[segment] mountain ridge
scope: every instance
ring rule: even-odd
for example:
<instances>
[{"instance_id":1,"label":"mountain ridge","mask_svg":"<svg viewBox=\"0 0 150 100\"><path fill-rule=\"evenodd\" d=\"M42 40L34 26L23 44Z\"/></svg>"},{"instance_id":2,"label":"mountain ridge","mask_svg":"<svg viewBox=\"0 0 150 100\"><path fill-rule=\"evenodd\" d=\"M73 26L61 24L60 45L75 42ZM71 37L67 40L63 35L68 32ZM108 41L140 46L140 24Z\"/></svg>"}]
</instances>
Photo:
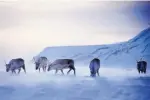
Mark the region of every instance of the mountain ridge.
<instances>
[{"instance_id":1,"label":"mountain ridge","mask_svg":"<svg viewBox=\"0 0 150 100\"><path fill-rule=\"evenodd\" d=\"M150 38L150 27L142 31L136 36L131 39L127 40L129 41L120 42L113 44L94 45L90 45L70 46L60 46L46 47L35 57L44 56L48 57L48 59L53 60L61 58L69 58L73 59L77 62L88 64L90 60L94 58L95 57L97 57L101 59L102 65L108 66L109 65L119 66L124 65L125 65L127 62L129 66L135 66L136 62L136 60L139 60L142 56L143 58L143 60L147 60L149 63L150 57L146 55L150 55L149 50L150 52L150 41L148 41ZM116 65L115 63L117 62L118 64L120 63L120 65ZM118 62L119 60L120 62Z\"/></svg>"}]
</instances>

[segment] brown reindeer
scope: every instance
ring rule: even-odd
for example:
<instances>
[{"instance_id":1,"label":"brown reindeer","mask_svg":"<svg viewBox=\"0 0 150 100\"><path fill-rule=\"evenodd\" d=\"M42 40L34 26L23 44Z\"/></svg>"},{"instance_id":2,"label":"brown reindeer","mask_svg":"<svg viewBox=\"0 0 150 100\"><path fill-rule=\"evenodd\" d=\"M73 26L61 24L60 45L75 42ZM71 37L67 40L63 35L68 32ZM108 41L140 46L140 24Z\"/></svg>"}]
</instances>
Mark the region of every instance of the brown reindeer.
<instances>
[{"instance_id":1,"label":"brown reindeer","mask_svg":"<svg viewBox=\"0 0 150 100\"><path fill-rule=\"evenodd\" d=\"M64 75L63 69L68 69L70 70L66 73L69 74L72 69L74 71L74 75L76 75L76 73L74 65L74 60L70 59L58 59L48 65L48 71L52 70L56 70L55 75L58 71L59 69L62 73Z\"/></svg>"},{"instance_id":2,"label":"brown reindeer","mask_svg":"<svg viewBox=\"0 0 150 100\"><path fill-rule=\"evenodd\" d=\"M95 77L97 72L98 77L99 75L100 63L100 59L96 58L95 58L91 60L89 66L90 70L90 74L92 74L89 76Z\"/></svg>"},{"instance_id":3,"label":"brown reindeer","mask_svg":"<svg viewBox=\"0 0 150 100\"><path fill-rule=\"evenodd\" d=\"M7 72L11 71L11 72L16 74L16 70L18 70L18 75L20 72L22 68L26 74L25 62L24 59L20 58L18 58L10 60L8 64L7 65L5 61L6 71Z\"/></svg>"},{"instance_id":4,"label":"brown reindeer","mask_svg":"<svg viewBox=\"0 0 150 100\"><path fill-rule=\"evenodd\" d=\"M37 71L38 69L40 73L40 71L41 67L45 73L46 71L46 70L48 63L48 59L45 57L40 57L36 59L34 57L33 60L34 58L35 68Z\"/></svg>"}]
</instances>

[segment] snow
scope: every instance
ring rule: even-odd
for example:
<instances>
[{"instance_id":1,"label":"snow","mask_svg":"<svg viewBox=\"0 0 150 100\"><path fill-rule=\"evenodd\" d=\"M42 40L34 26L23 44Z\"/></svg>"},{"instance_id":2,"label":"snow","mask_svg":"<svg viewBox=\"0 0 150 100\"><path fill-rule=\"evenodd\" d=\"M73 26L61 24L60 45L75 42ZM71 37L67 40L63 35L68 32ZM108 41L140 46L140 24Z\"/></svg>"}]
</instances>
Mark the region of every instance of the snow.
<instances>
[{"instance_id":1,"label":"snow","mask_svg":"<svg viewBox=\"0 0 150 100\"><path fill-rule=\"evenodd\" d=\"M139 33L138 35L127 41L119 43L114 44L100 45L93 45L75 46L61 46L51 47L47 47L37 55L35 56L37 57L42 56L46 56L50 61L54 61L55 59L62 58L69 58L74 59L76 63L80 64L85 65L89 64L89 61L93 59L94 57L98 57L101 61L101 65L103 65L107 67L119 66L124 67L129 67L127 68L134 67L136 64L136 60L140 60L141 58L141 57L149 63L150 61L150 52L149 54L150 48L150 40L149 42L150 34L150 27L149 27L140 32Z\"/></svg>"},{"instance_id":2,"label":"snow","mask_svg":"<svg viewBox=\"0 0 150 100\"><path fill-rule=\"evenodd\" d=\"M47 47L35 57L42 56L46 56L51 62L56 59L65 58L70 58L75 60L76 76L74 76L72 71L67 77L66 72L68 71L67 69L64 71L65 75L61 75L60 71L56 76L54 71L46 72L47 73L35 71L35 67L32 62L32 66L26 63L27 75L22 71L20 75L13 75L10 73L6 73L4 68L0 70L0 100L149 100L150 98L150 94L149 96L150 90L150 71L148 68L147 74L139 74L136 69L136 60L139 60L141 57L148 62L148 67L149 69L150 56L150 52L149 54L150 48L150 41L148 41L150 36L150 27L141 32L135 37L125 42L113 44L105 45L80 46L71 46L51 47ZM88 76L90 75L88 65L91 59L95 57L99 57L101 61L100 77L92 78Z\"/></svg>"},{"instance_id":3,"label":"snow","mask_svg":"<svg viewBox=\"0 0 150 100\"><path fill-rule=\"evenodd\" d=\"M100 77L93 78L89 77L89 69L85 67L79 66L81 67L77 67L77 75L73 77L73 73L71 73L67 76L65 73L64 77L59 71L57 75L54 75L54 71L49 72L45 73L41 73L29 71L25 75L23 72L19 75L12 75L11 73L7 73L3 71L0 72L0 94L1 100L149 100L150 96L149 94L150 92L150 76L149 74L143 75L139 75L136 70L132 68L128 69L116 68L101 68L100 71ZM66 74L67 70L64 71Z\"/></svg>"}]
</instances>

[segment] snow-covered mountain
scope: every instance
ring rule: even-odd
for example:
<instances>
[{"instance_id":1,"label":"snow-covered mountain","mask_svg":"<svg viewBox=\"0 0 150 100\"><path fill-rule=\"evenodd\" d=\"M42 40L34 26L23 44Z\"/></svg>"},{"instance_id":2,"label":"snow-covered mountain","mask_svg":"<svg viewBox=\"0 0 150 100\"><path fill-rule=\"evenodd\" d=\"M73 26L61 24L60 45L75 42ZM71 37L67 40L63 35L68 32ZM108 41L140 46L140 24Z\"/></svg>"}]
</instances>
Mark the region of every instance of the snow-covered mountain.
<instances>
[{"instance_id":1,"label":"snow-covered mountain","mask_svg":"<svg viewBox=\"0 0 150 100\"><path fill-rule=\"evenodd\" d=\"M76 46L63 46L47 47L35 57L44 56L45 56L51 61L52 61L59 58L71 58L75 60L75 63L85 64L89 64L89 61L95 57L97 57L101 60L101 64L106 67L109 66L113 66L117 67L118 66L131 67L135 67L136 65L136 60L140 60L140 58L149 62L150 62L150 27L142 31L135 37L127 41L120 43L105 45L94 45Z\"/></svg>"}]
</instances>

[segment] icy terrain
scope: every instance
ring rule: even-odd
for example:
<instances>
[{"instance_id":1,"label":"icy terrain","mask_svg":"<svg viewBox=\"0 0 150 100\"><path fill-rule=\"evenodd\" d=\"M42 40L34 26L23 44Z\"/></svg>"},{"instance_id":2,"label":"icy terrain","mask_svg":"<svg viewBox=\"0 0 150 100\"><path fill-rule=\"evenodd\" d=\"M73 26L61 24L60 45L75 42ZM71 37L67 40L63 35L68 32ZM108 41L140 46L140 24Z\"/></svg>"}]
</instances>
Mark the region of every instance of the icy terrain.
<instances>
[{"instance_id":1,"label":"icy terrain","mask_svg":"<svg viewBox=\"0 0 150 100\"><path fill-rule=\"evenodd\" d=\"M150 100L150 72L149 68L150 58L150 27L138 33L140 34L135 37L125 42L114 44L104 45L82 46L72 46L52 47L48 47L39 53L36 57L42 56L46 56L49 60L51 62L56 59L61 58L70 58L75 60L76 76L73 76L71 72L69 76L65 75L63 76L60 72L56 75L54 75L54 71L49 72L45 73L41 72L41 73L35 71L35 65L31 62L33 66L29 66L27 61L26 63L27 69L27 74L22 73L19 75L13 75L10 73L6 73L4 68L0 72L0 100ZM95 57L97 57L101 59L100 77L93 78L89 77L89 70L88 65L90 60ZM147 74L143 75L139 74L136 69L136 60L139 60L141 57L148 62L148 67ZM65 69L65 74L67 71Z\"/></svg>"},{"instance_id":2,"label":"icy terrain","mask_svg":"<svg viewBox=\"0 0 150 100\"><path fill-rule=\"evenodd\" d=\"M54 72L41 73L29 71L26 75L25 75L22 71L20 75L12 75L3 71L0 72L0 100L149 100L150 98L150 76L149 74L145 75L139 75L135 69L103 68L101 68L100 73L100 77L93 78L89 77L89 72L88 68L84 67L77 67L77 75L78 76L74 77L71 72L69 76L66 76L68 75L62 76L60 72L56 75L54 75ZM65 72L66 73L67 69Z\"/></svg>"}]
</instances>

